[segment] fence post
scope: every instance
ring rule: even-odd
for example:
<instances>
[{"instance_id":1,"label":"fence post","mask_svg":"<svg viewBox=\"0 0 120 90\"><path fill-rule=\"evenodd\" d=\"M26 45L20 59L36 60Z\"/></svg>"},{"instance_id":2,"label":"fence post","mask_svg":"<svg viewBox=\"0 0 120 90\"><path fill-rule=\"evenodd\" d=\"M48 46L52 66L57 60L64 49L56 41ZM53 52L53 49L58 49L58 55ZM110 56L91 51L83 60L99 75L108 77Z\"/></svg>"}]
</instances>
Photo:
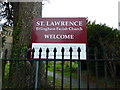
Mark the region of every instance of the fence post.
<instances>
[{"instance_id":1,"label":"fence post","mask_svg":"<svg viewBox=\"0 0 120 90\"><path fill-rule=\"evenodd\" d=\"M80 58L80 54L81 50L79 46L77 51L78 53L78 90L80 90L81 86L81 65Z\"/></svg>"}]
</instances>

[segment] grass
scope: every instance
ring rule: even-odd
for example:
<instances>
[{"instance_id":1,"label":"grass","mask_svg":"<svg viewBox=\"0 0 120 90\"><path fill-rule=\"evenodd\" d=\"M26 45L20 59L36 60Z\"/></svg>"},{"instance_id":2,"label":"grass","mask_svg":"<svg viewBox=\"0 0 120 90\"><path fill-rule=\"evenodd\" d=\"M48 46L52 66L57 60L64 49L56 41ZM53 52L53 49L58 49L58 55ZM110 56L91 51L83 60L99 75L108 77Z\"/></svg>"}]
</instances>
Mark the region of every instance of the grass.
<instances>
[{"instance_id":1,"label":"grass","mask_svg":"<svg viewBox=\"0 0 120 90\"><path fill-rule=\"evenodd\" d=\"M70 66L66 66L64 63L64 75L69 77L70 75ZM72 76L73 78L77 78L77 74L73 72L77 72L73 70L77 70L77 65L76 64L72 64ZM55 66L56 70L56 74L57 73L61 74L62 72L61 73L62 69L62 65L60 64L56 64L56 68ZM52 72L54 71L54 67L53 64L49 64L49 66L48 70Z\"/></svg>"}]
</instances>

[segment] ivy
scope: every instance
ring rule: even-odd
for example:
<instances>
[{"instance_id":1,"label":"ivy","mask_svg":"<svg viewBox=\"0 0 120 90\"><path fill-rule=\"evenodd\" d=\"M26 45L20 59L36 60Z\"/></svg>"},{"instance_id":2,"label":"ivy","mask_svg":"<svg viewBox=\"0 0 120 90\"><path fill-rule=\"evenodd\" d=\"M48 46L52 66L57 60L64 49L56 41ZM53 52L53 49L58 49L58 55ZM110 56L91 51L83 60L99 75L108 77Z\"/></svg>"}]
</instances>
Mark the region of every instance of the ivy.
<instances>
[{"instance_id":1,"label":"ivy","mask_svg":"<svg viewBox=\"0 0 120 90\"><path fill-rule=\"evenodd\" d=\"M19 53L17 52L20 51L19 48L20 50L19 45L19 35L21 31L22 22L20 21L18 21L14 29L13 30L13 53L12 51L13 55L12 53L12 58L16 59L17 58Z\"/></svg>"},{"instance_id":2,"label":"ivy","mask_svg":"<svg viewBox=\"0 0 120 90\"><path fill-rule=\"evenodd\" d=\"M28 44L25 42L24 42L22 47L19 46L19 41L21 29L22 23L22 21L18 21L18 22L15 27L13 31L13 53L12 58L17 59L18 59L18 55L20 58L23 58L25 54L25 52L27 48Z\"/></svg>"}]
</instances>

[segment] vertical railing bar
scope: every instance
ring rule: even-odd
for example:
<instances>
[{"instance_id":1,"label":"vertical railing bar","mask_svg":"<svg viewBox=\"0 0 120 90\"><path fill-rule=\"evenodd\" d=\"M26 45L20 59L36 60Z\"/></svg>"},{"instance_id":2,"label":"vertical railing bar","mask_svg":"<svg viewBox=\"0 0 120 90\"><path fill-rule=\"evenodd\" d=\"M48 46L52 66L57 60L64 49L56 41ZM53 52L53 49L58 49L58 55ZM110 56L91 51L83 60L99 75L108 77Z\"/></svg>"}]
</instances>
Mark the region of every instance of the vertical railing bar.
<instances>
[{"instance_id":1,"label":"vertical railing bar","mask_svg":"<svg viewBox=\"0 0 120 90\"><path fill-rule=\"evenodd\" d=\"M62 90L64 87L64 61L62 59Z\"/></svg>"},{"instance_id":2,"label":"vertical railing bar","mask_svg":"<svg viewBox=\"0 0 120 90\"><path fill-rule=\"evenodd\" d=\"M33 66L34 61L30 61L30 73L29 86L27 87L31 88L32 80L32 78Z\"/></svg>"},{"instance_id":3,"label":"vertical railing bar","mask_svg":"<svg viewBox=\"0 0 120 90\"><path fill-rule=\"evenodd\" d=\"M40 78L41 74L40 70L42 65L41 64L42 60L41 62L41 55L40 57L39 61L40 59L39 64L39 74L38 72L39 75L38 80L39 78L38 83L38 88L42 88L40 87L42 82L41 81L41 76Z\"/></svg>"},{"instance_id":4,"label":"vertical railing bar","mask_svg":"<svg viewBox=\"0 0 120 90\"><path fill-rule=\"evenodd\" d=\"M98 90L99 86L98 81L98 61L95 61L95 66L96 78L96 89ZM95 58L93 59L97 60L97 51L98 53L97 48L96 46L94 49L94 56Z\"/></svg>"},{"instance_id":5,"label":"vertical railing bar","mask_svg":"<svg viewBox=\"0 0 120 90\"><path fill-rule=\"evenodd\" d=\"M104 61L104 68L105 80L105 88L107 88L107 63L108 62Z\"/></svg>"},{"instance_id":6,"label":"vertical railing bar","mask_svg":"<svg viewBox=\"0 0 120 90\"><path fill-rule=\"evenodd\" d=\"M53 86L54 90L55 90L55 82L56 74L55 76L56 70L56 61L54 61L54 67L53 78Z\"/></svg>"},{"instance_id":7,"label":"vertical railing bar","mask_svg":"<svg viewBox=\"0 0 120 90\"><path fill-rule=\"evenodd\" d=\"M10 83L11 85L10 81L12 69L13 61L12 60L8 61L10 62L10 65L8 75L8 79L7 86L9 89Z\"/></svg>"},{"instance_id":8,"label":"vertical railing bar","mask_svg":"<svg viewBox=\"0 0 120 90\"><path fill-rule=\"evenodd\" d=\"M55 47L53 51L54 53L54 65L53 78L53 90L55 90L55 82L56 74L55 76L56 70L56 55L57 49Z\"/></svg>"},{"instance_id":9,"label":"vertical railing bar","mask_svg":"<svg viewBox=\"0 0 120 90\"><path fill-rule=\"evenodd\" d=\"M47 47L46 52L46 61L47 59L46 64L46 73L45 78L46 76L45 83L46 85L45 86L46 90L48 86L47 87L48 83L48 61L49 53L49 49Z\"/></svg>"},{"instance_id":10,"label":"vertical railing bar","mask_svg":"<svg viewBox=\"0 0 120 90\"><path fill-rule=\"evenodd\" d=\"M115 61L113 61L113 65L114 75L114 86L115 90L117 89L117 84L116 71L116 65ZM114 60L115 55L115 51L116 51L114 47L113 46L111 51L112 55L112 60Z\"/></svg>"},{"instance_id":11,"label":"vertical railing bar","mask_svg":"<svg viewBox=\"0 0 120 90\"><path fill-rule=\"evenodd\" d=\"M81 84L80 77L80 60L78 60L78 90L80 90L81 86L79 85Z\"/></svg>"},{"instance_id":12,"label":"vertical railing bar","mask_svg":"<svg viewBox=\"0 0 120 90\"><path fill-rule=\"evenodd\" d=\"M48 61L46 61L46 73L45 78L46 76L45 81L46 86L45 84L46 87L44 88L47 88L47 84L48 86L47 81L48 69Z\"/></svg>"},{"instance_id":13,"label":"vertical railing bar","mask_svg":"<svg viewBox=\"0 0 120 90\"><path fill-rule=\"evenodd\" d=\"M42 52L42 48L40 48L39 53L39 70L41 67L41 60ZM40 81L40 76L38 76L39 81L38 79L39 82L38 87L39 88L41 84ZM40 75L40 70L38 74Z\"/></svg>"},{"instance_id":14,"label":"vertical railing bar","mask_svg":"<svg viewBox=\"0 0 120 90\"><path fill-rule=\"evenodd\" d=\"M2 82L4 82L4 74L5 70L6 62L8 51L6 48L5 52L4 61L2 61Z\"/></svg>"},{"instance_id":15,"label":"vertical railing bar","mask_svg":"<svg viewBox=\"0 0 120 90\"><path fill-rule=\"evenodd\" d=\"M104 61L104 69L105 81L105 88L107 88L107 63L108 62ZM103 56L105 60L106 57L106 48L104 44L103 49Z\"/></svg>"},{"instance_id":16,"label":"vertical railing bar","mask_svg":"<svg viewBox=\"0 0 120 90\"><path fill-rule=\"evenodd\" d=\"M25 87L26 75L25 76L26 72L26 61L23 61L24 65L23 63L23 71L22 78L23 76L22 83L22 88L26 88Z\"/></svg>"},{"instance_id":17,"label":"vertical railing bar","mask_svg":"<svg viewBox=\"0 0 120 90\"><path fill-rule=\"evenodd\" d=\"M80 53L81 51L80 46L77 51L78 53L78 90L80 90L81 86L81 66L80 57Z\"/></svg>"},{"instance_id":18,"label":"vertical railing bar","mask_svg":"<svg viewBox=\"0 0 120 90\"><path fill-rule=\"evenodd\" d=\"M71 46L69 51L70 53L70 90L72 89L72 53L73 51Z\"/></svg>"},{"instance_id":19,"label":"vertical railing bar","mask_svg":"<svg viewBox=\"0 0 120 90\"><path fill-rule=\"evenodd\" d=\"M87 90L89 90L89 72L90 74L89 67L89 61L87 61Z\"/></svg>"},{"instance_id":20,"label":"vertical railing bar","mask_svg":"<svg viewBox=\"0 0 120 90\"><path fill-rule=\"evenodd\" d=\"M11 59L9 60L10 64L9 68L8 77L7 87L8 89L11 85L10 81L11 79L12 69L13 63L12 56L11 54ZM14 53L12 48L12 55Z\"/></svg>"},{"instance_id":21,"label":"vertical railing bar","mask_svg":"<svg viewBox=\"0 0 120 90\"><path fill-rule=\"evenodd\" d=\"M32 84L31 86L32 82L32 76L33 68L34 60L33 62L34 58L35 49L33 47L32 52L32 60L30 62L30 76L28 88L31 88Z\"/></svg>"},{"instance_id":22,"label":"vertical railing bar","mask_svg":"<svg viewBox=\"0 0 120 90\"><path fill-rule=\"evenodd\" d=\"M65 51L63 46L61 51L62 53L62 71L61 84L61 90L63 90L64 78L64 53Z\"/></svg>"},{"instance_id":23,"label":"vertical railing bar","mask_svg":"<svg viewBox=\"0 0 120 90\"><path fill-rule=\"evenodd\" d=\"M72 89L72 61L70 61L70 90Z\"/></svg>"},{"instance_id":24,"label":"vertical railing bar","mask_svg":"<svg viewBox=\"0 0 120 90\"><path fill-rule=\"evenodd\" d=\"M33 64L33 63L34 62L30 61L30 75L28 88L32 87L31 86L32 80L32 70L31 72Z\"/></svg>"},{"instance_id":25,"label":"vertical railing bar","mask_svg":"<svg viewBox=\"0 0 120 90\"><path fill-rule=\"evenodd\" d=\"M24 54L25 52L24 57L24 59L23 64L24 62L23 67L23 71L22 78L23 76L22 83L22 88L25 88L26 74L26 64L27 54L28 52L29 54L29 50L27 53L27 49L26 48Z\"/></svg>"},{"instance_id":26,"label":"vertical railing bar","mask_svg":"<svg viewBox=\"0 0 120 90\"><path fill-rule=\"evenodd\" d=\"M114 73L114 86L115 90L117 88L117 84L116 71L116 66L115 61L113 61L113 65Z\"/></svg>"},{"instance_id":27,"label":"vertical railing bar","mask_svg":"<svg viewBox=\"0 0 120 90\"><path fill-rule=\"evenodd\" d=\"M18 84L18 69L19 65L19 61L20 60L16 61L16 66L15 77L14 88L16 88ZM19 60L20 56L20 49L18 49L18 57L17 57Z\"/></svg>"},{"instance_id":28,"label":"vertical railing bar","mask_svg":"<svg viewBox=\"0 0 120 90\"><path fill-rule=\"evenodd\" d=\"M89 88L89 72L90 74L89 67L89 61L90 60L85 61L87 62L87 90L89 90L90 86ZM89 49L88 47L87 51L88 49L87 53L88 51L88 56L87 54L88 57L87 58L89 59Z\"/></svg>"}]
</instances>

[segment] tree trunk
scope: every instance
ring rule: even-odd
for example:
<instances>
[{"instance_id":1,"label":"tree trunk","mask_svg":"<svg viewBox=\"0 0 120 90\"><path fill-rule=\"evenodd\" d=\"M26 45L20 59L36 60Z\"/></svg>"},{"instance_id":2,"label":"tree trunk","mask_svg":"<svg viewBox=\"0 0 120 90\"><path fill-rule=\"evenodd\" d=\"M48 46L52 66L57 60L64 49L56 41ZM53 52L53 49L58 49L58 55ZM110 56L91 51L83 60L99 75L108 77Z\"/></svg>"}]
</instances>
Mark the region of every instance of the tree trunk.
<instances>
[{"instance_id":1,"label":"tree trunk","mask_svg":"<svg viewBox=\"0 0 120 90\"><path fill-rule=\"evenodd\" d=\"M16 24L20 22L21 24L20 32L19 37L19 46L22 47L24 43L25 44L26 42L26 44L30 44L31 42L31 37L32 25L33 19L36 17L40 17L38 18L42 17L42 3L40 2L18 2L20 3L16 2L18 3L13 3L14 17L14 29L16 26Z\"/></svg>"},{"instance_id":2,"label":"tree trunk","mask_svg":"<svg viewBox=\"0 0 120 90\"><path fill-rule=\"evenodd\" d=\"M14 22L14 27L13 31L14 29L13 38L13 44L16 45L18 44L18 47L22 48L25 45L23 44L27 44L28 48L31 43L31 35L32 27L33 19L36 17L40 18L41 16L42 18L42 3L40 2L15 2L11 4L13 5L13 6ZM44 83L43 83L45 79L44 80L44 75L43 62L41 62L40 67L40 72L39 70L40 74L39 73L40 77L40 81L41 85L43 84L44 86ZM34 70L31 72L34 72L32 75L33 76L32 79L33 77L32 82L33 80L32 84L33 82L34 84L35 70L36 63L35 61L34 63L33 67L34 66L32 70ZM29 72L30 66L30 62L27 62L27 66L26 68L28 69L27 73L31 73ZM27 81L25 82L29 82L29 77L31 76L27 75ZM31 85L27 84L26 87ZM19 25L17 24L20 24L20 27L18 27ZM17 37L19 38L16 38Z\"/></svg>"}]
</instances>

